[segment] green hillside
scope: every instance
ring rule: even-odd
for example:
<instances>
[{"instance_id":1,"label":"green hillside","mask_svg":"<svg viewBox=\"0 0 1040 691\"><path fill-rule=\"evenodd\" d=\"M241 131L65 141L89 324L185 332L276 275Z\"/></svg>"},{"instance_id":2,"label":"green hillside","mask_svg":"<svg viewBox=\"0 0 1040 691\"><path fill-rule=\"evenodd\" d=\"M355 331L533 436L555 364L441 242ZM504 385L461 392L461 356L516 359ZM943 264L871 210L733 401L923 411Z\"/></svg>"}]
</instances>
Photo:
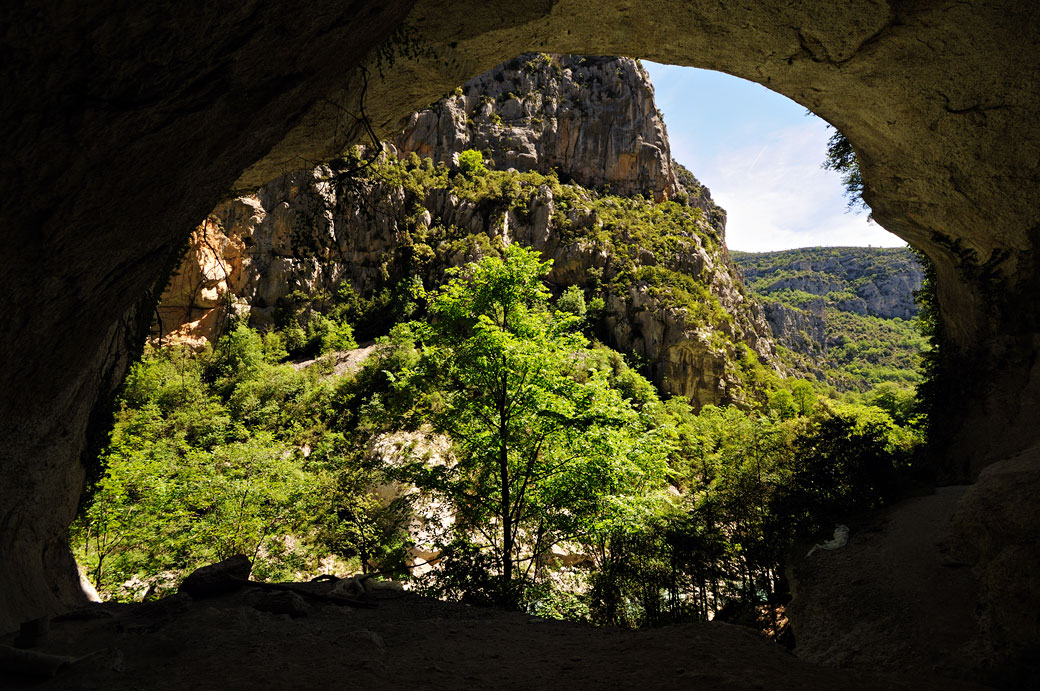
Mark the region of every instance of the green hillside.
<instances>
[{"instance_id":1,"label":"green hillside","mask_svg":"<svg viewBox=\"0 0 1040 691\"><path fill-rule=\"evenodd\" d=\"M921 382L920 355L927 344L916 323L918 309L913 297L922 287L923 272L920 264L909 248L875 248L831 247L799 249L764 253L730 252L730 257L743 272L748 290L760 300L776 339L781 358L795 373L841 391L865 392L886 381L907 389Z\"/></svg>"}]
</instances>

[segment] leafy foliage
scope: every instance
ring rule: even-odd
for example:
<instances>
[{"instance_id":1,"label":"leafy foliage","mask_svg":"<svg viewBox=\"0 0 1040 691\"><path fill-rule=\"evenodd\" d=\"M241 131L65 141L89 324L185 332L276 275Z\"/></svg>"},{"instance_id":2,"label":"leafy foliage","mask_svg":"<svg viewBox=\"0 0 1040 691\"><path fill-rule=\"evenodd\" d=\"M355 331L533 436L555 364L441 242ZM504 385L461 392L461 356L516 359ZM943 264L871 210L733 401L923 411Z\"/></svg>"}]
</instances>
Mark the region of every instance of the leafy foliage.
<instances>
[{"instance_id":1,"label":"leafy foliage","mask_svg":"<svg viewBox=\"0 0 1040 691\"><path fill-rule=\"evenodd\" d=\"M239 553L250 555L258 578L286 578L320 569L320 560L332 553L344 558L393 549L396 519L372 498L373 478L354 451L324 425L332 386L311 370L300 371L271 361L270 340L239 324L214 350L197 354L181 347L149 351L131 370L120 398L115 427L102 459L107 469L88 507L72 527L72 540L78 558L101 593L120 599L139 597L145 589L161 595L187 570ZM379 546L366 543L366 532L380 532Z\"/></svg>"},{"instance_id":2,"label":"leafy foliage","mask_svg":"<svg viewBox=\"0 0 1040 691\"><path fill-rule=\"evenodd\" d=\"M729 272L722 241L722 213L692 175L688 175L689 193L676 200L655 202L642 197L629 198L562 182L555 172L475 171L484 159L480 151L462 151L458 171L411 154L401 159L380 160L364 170L363 177L340 190L340 200L381 223L393 223L395 240L379 260L380 281L357 299L352 320L360 339L385 334L387 326L407 317L424 317L425 302L408 298L414 283L431 289L444 283L448 268L503 253L505 242L499 228L508 223L528 223L535 215L549 212L554 239L577 254L603 257L602 263L566 285L552 286L554 293L569 288L583 292L587 310L584 332L616 346L610 318L636 295L649 297L650 309L676 314L690 330L704 327L718 353L735 351L753 319L751 301L734 298L723 306L719 295L743 291L743 284ZM458 211L440 218L430 213L427 200L444 196ZM734 380L728 389L737 401L750 397L738 394L755 386ZM485 222L483 229L467 221L470 211ZM742 370L730 367L726 377L739 378ZM355 169L349 160L340 167Z\"/></svg>"},{"instance_id":3,"label":"leafy foliage","mask_svg":"<svg viewBox=\"0 0 1040 691\"><path fill-rule=\"evenodd\" d=\"M818 403L814 396L803 401L807 415L764 415L733 408L708 407L695 415L684 401L673 399L662 408L660 423L674 435L675 446L669 460L672 481L680 491L680 499L665 511L629 531L614 534L599 547L599 567L592 577L590 613L593 621L631 626L652 625L695 619L723 618L778 631L778 609L788 598L784 576L789 550L808 536L828 532L836 522L852 523L859 512L882 505L898 494L896 477L910 466L919 437L896 424L879 408Z\"/></svg>"},{"instance_id":4,"label":"leafy foliage","mask_svg":"<svg viewBox=\"0 0 1040 691\"><path fill-rule=\"evenodd\" d=\"M850 141L840 131L835 130L828 141L826 161L821 165L824 169L838 172L842 177L842 183L845 189L845 194L850 209L865 210L869 209L862 197L863 185L858 159Z\"/></svg>"},{"instance_id":5,"label":"leafy foliage","mask_svg":"<svg viewBox=\"0 0 1040 691\"><path fill-rule=\"evenodd\" d=\"M107 596L126 599L169 589L185 570L236 552L251 554L258 578L296 578L323 570L370 569L407 573L420 531L434 535L437 567L415 584L443 597L631 627L719 617L778 629L787 589L783 576L789 552L806 539L893 498L900 474L914 467L921 421L905 390L891 383L861 395L854 406L819 397L808 379L779 380L737 334L741 314L723 309L708 265L722 260L720 225L689 178L687 199L653 204L561 183L555 175L487 170L478 151L471 166L454 171L417 157L371 164L348 199L394 223L399 239L380 260L378 285L363 294L347 283L317 295L291 294L276 310L274 328L262 334L239 324L210 351L152 350L134 367L123 393L99 491L71 531L78 557ZM739 406L693 408L683 399L664 400L631 359L590 338L602 334L607 302L623 300L634 291L712 332L712 346L733 356L726 365ZM548 285L549 266L530 250L428 217L421 202L437 189L495 219L532 214L551 193L553 220L564 242L608 259L568 286ZM899 383L900 354L880 343L906 326L854 320L841 326L851 337L831 350L844 358L839 375ZM355 347L354 333L380 337L360 370L336 375L336 352ZM448 509L449 520L422 513L422 503L434 500ZM289 358L318 358L309 368L284 364ZM444 439L448 451L434 459L431 439ZM809 301L818 297L777 291L773 297ZM394 454L374 450L397 438ZM847 299L844 287L827 299ZM385 187L403 194L374 194Z\"/></svg>"},{"instance_id":6,"label":"leafy foliage","mask_svg":"<svg viewBox=\"0 0 1040 691\"><path fill-rule=\"evenodd\" d=\"M458 159L459 170L465 175L470 176L477 176L485 174L487 171L482 155L478 150L468 149L460 153Z\"/></svg>"},{"instance_id":7,"label":"leafy foliage","mask_svg":"<svg viewBox=\"0 0 1040 691\"><path fill-rule=\"evenodd\" d=\"M858 248L824 247L761 253L732 252L731 256L744 271L749 289L764 303L778 303L811 324L818 321L822 324L822 334L800 334L800 341L780 351L782 358L792 371L818 382L820 390L836 389L842 392L857 392L854 398L887 381L909 391L922 380L921 357L928 347L918 319L888 318L868 313L868 303L860 295L870 296L880 286L897 284L921 273L920 265L909 249L900 248Z\"/></svg>"},{"instance_id":8,"label":"leafy foliage","mask_svg":"<svg viewBox=\"0 0 1040 691\"><path fill-rule=\"evenodd\" d=\"M481 595L501 604L516 605L522 601L526 583L552 548L566 540L579 540L622 517L652 496L655 482L643 483L644 478L663 478L661 469L654 469L654 442L635 412L609 383L606 372L585 364L585 340L573 330L577 317L549 309L549 294L543 282L549 267L534 252L514 245L504 249L504 258L489 258L462 268L430 302L431 322L415 326L425 346L417 369L394 376L407 377L409 388L426 392L423 418L454 441L457 463L432 474L422 460L405 471L411 483L437 492L454 508L453 552L471 556L462 562L468 573L481 564L467 544L475 538L494 556L485 566L494 570L478 581L492 590ZM449 565L449 580L456 565Z\"/></svg>"}]
</instances>

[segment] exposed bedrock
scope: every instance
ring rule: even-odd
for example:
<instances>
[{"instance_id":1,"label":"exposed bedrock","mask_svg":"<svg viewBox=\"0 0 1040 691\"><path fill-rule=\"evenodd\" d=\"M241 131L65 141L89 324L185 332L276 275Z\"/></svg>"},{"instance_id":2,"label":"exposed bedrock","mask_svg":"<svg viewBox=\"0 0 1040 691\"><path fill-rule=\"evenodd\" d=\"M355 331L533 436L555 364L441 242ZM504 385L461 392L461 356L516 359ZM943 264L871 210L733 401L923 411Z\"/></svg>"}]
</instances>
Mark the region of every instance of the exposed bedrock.
<instances>
[{"instance_id":1,"label":"exposed bedrock","mask_svg":"<svg viewBox=\"0 0 1040 691\"><path fill-rule=\"evenodd\" d=\"M33 1L0 9L3 84L0 220L7 294L2 306L0 405L0 630L76 600L76 575L66 564L63 533L76 506L90 456L88 439L103 430L111 390L121 379L152 289L191 230L229 188L245 189L332 155L361 135L356 115L362 80L353 66L396 27L412 2L315 0L302 7L246 2L220 9L202 2L69 5ZM415 3L408 20L427 55L415 62L398 55L369 74L364 108L377 132L387 136L409 114L450 91L465 79L524 51L623 55L716 69L756 81L809 107L844 131L861 155L867 200L878 222L926 252L938 268L940 304L962 385L951 390L938 424L950 448L944 470L951 479L972 480L985 466L1029 446L1040 430L1039 271L1034 246L1040 239L1040 93L1034 87L1040 68L1040 10L1034 1L885 3L878 0L714 3L565 0L536 3L432 0ZM987 592L1013 591L1010 561L987 584ZM1015 636L1038 635L1026 625Z\"/></svg>"}]
</instances>

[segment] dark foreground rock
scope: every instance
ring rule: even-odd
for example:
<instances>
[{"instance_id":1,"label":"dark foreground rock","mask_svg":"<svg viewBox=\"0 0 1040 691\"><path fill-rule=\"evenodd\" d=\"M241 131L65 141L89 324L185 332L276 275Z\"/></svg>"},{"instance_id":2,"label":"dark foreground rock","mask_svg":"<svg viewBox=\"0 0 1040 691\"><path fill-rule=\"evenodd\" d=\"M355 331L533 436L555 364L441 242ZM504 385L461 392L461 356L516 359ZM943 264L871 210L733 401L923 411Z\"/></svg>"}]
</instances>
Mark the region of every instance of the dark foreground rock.
<instances>
[{"instance_id":1,"label":"dark foreground rock","mask_svg":"<svg viewBox=\"0 0 1040 691\"><path fill-rule=\"evenodd\" d=\"M250 560L244 555L239 554L217 563L202 567L191 573L180 585L179 592L188 594L196 598L202 598L229 593L238 589L242 586L242 582L248 579L252 566Z\"/></svg>"},{"instance_id":2,"label":"dark foreground rock","mask_svg":"<svg viewBox=\"0 0 1040 691\"><path fill-rule=\"evenodd\" d=\"M723 624L702 623L639 631L605 629L435 601L402 592L382 596L374 609L343 608L330 603L315 603L306 619L258 610L250 603L256 596L247 591L193 602L188 608L153 608L145 615L138 614L139 605L95 605L111 616L55 622L46 652L81 660L59 670L55 678L41 681L0 674L0 688L48 690L82 689L177 691L184 689L400 689L412 685L435 689L774 689L875 691L881 689L970 689L978 687L924 675L887 679L859 671L824 668L798 659L749 629ZM332 584L296 584L325 593Z\"/></svg>"}]
</instances>

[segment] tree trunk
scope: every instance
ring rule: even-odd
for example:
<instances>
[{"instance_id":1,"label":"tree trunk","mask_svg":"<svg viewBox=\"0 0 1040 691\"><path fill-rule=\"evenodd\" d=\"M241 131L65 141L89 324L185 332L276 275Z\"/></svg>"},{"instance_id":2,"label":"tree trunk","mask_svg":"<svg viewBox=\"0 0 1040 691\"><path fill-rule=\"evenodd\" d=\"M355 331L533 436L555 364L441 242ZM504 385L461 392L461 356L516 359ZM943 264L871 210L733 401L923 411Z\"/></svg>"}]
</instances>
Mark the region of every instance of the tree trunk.
<instances>
[{"instance_id":1,"label":"tree trunk","mask_svg":"<svg viewBox=\"0 0 1040 691\"><path fill-rule=\"evenodd\" d=\"M501 489L501 507L503 536L502 557L502 572L504 585L508 588L512 580L513 523L511 513L510 480L508 462L508 423L507 374L503 370L501 394L499 400L499 434L500 438L499 459L499 465Z\"/></svg>"}]
</instances>

